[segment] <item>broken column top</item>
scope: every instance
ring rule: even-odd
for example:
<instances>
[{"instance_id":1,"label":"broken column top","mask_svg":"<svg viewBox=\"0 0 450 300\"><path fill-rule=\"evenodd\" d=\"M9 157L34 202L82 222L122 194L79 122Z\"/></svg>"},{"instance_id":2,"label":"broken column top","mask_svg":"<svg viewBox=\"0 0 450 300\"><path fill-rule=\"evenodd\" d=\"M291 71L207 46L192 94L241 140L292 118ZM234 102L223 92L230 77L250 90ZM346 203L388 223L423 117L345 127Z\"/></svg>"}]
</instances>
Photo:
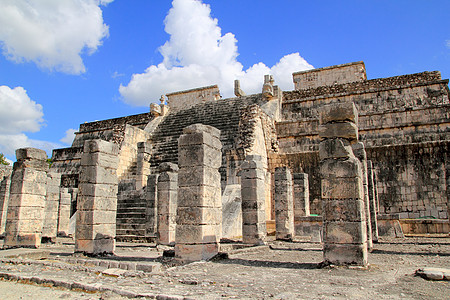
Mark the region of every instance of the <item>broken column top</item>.
<instances>
[{"instance_id":1,"label":"broken column top","mask_svg":"<svg viewBox=\"0 0 450 300\"><path fill-rule=\"evenodd\" d=\"M47 155L45 151L40 149L34 148L22 148L16 150L16 159L19 160L28 159L47 160Z\"/></svg>"},{"instance_id":2,"label":"broken column top","mask_svg":"<svg viewBox=\"0 0 450 300\"><path fill-rule=\"evenodd\" d=\"M214 127L208 125L200 124L202 123L197 123L184 128L183 130L183 134L187 134L200 133L206 132L217 138L221 137L220 136L220 130Z\"/></svg>"},{"instance_id":3,"label":"broken column top","mask_svg":"<svg viewBox=\"0 0 450 300\"><path fill-rule=\"evenodd\" d=\"M85 141L84 146L84 152L87 153L101 152L109 154L118 154L119 150L119 146L116 144L102 140L97 139L95 140L89 140Z\"/></svg>"},{"instance_id":4,"label":"broken column top","mask_svg":"<svg viewBox=\"0 0 450 300\"><path fill-rule=\"evenodd\" d=\"M159 165L159 171L162 172L178 172L179 170L179 166L173 163L168 162L164 162Z\"/></svg>"}]
</instances>

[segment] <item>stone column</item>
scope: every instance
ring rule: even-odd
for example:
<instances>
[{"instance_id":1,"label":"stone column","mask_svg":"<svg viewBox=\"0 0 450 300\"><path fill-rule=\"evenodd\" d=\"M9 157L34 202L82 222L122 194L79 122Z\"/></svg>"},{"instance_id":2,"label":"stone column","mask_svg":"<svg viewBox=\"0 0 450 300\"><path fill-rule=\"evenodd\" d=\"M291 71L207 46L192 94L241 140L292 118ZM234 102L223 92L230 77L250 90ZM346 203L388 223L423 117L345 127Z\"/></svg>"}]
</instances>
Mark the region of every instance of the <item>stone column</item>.
<instances>
[{"instance_id":1,"label":"stone column","mask_svg":"<svg viewBox=\"0 0 450 300\"><path fill-rule=\"evenodd\" d=\"M52 172L47 173L47 188L45 208L45 214L44 223L42 231L42 236L51 239L57 237L58 225L58 218L60 198L60 194L61 174Z\"/></svg>"},{"instance_id":2,"label":"stone column","mask_svg":"<svg viewBox=\"0 0 450 300\"><path fill-rule=\"evenodd\" d=\"M292 240L295 234L294 231L294 214L293 191L292 175L290 170L286 167L276 167L274 176L275 184L274 192L275 208L276 234L276 240Z\"/></svg>"},{"instance_id":3,"label":"stone column","mask_svg":"<svg viewBox=\"0 0 450 300\"><path fill-rule=\"evenodd\" d=\"M368 175L367 157L364 145L361 141L356 143L352 144L353 154L358 158L361 163L362 169L363 182L364 198L364 203L366 220L367 234L367 245L369 252L373 247L372 234L372 230L371 215L369 201Z\"/></svg>"},{"instance_id":4,"label":"stone column","mask_svg":"<svg viewBox=\"0 0 450 300\"><path fill-rule=\"evenodd\" d=\"M222 162L220 131L213 127L201 124L194 124L183 129L183 133L178 140L179 149L178 154L179 169L178 186L178 198L177 221L175 255L177 259L184 261L197 261L210 259L218 253L220 240L222 233L222 206L219 168Z\"/></svg>"},{"instance_id":5,"label":"stone column","mask_svg":"<svg viewBox=\"0 0 450 300\"><path fill-rule=\"evenodd\" d=\"M148 178L147 178L150 173L150 162L151 144L150 144L146 142L140 142L139 144L138 142L137 155L137 168L136 185L136 189L139 190L146 186L147 182L148 182Z\"/></svg>"},{"instance_id":6,"label":"stone column","mask_svg":"<svg viewBox=\"0 0 450 300\"><path fill-rule=\"evenodd\" d=\"M264 244L267 232L266 225L265 198L265 175L263 157L258 155L247 155L246 159L241 165L241 189L242 211L242 233L243 243L248 244Z\"/></svg>"},{"instance_id":7,"label":"stone column","mask_svg":"<svg viewBox=\"0 0 450 300\"><path fill-rule=\"evenodd\" d=\"M24 148L16 150L17 162L14 163L11 183L6 225L6 233L4 246L40 247L41 242L41 235L44 221L47 178L47 172L49 168L45 151L33 148Z\"/></svg>"},{"instance_id":8,"label":"stone column","mask_svg":"<svg viewBox=\"0 0 450 300\"><path fill-rule=\"evenodd\" d=\"M146 237L156 237L157 229L157 188L158 174L150 174L147 179L146 196L146 203L147 201L146 210Z\"/></svg>"},{"instance_id":9,"label":"stone column","mask_svg":"<svg viewBox=\"0 0 450 300\"><path fill-rule=\"evenodd\" d=\"M294 218L299 217L310 216L309 195L309 181L308 174L304 173L293 173L293 184L294 206Z\"/></svg>"},{"instance_id":10,"label":"stone column","mask_svg":"<svg viewBox=\"0 0 450 300\"><path fill-rule=\"evenodd\" d=\"M373 165L372 161L368 160L367 162L368 172L368 185L369 205L372 234L372 239L374 243L378 242L378 234L377 213L377 198L376 200L377 195L376 191L376 187L374 183L374 172Z\"/></svg>"},{"instance_id":11,"label":"stone column","mask_svg":"<svg viewBox=\"0 0 450 300\"><path fill-rule=\"evenodd\" d=\"M71 210L71 195L69 192L69 188L61 188L60 190L60 194L59 199L60 197L58 216L58 227L57 231L58 231L57 235L60 236L68 236L69 234L70 208Z\"/></svg>"},{"instance_id":12,"label":"stone column","mask_svg":"<svg viewBox=\"0 0 450 300\"><path fill-rule=\"evenodd\" d=\"M175 164L166 162L161 164L159 168L160 173L158 178L157 189L157 200L158 198L157 207L157 244L174 245L175 241L176 220L177 208L178 171L178 166Z\"/></svg>"},{"instance_id":13,"label":"stone column","mask_svg":"<svg viewBox=\"0 0 450 300\"><path fill-rule=\"evenodd\" d=\"M354 155L351 144L357 142L358 137L356 108L353 103L338 103L324 106L320 112L320 118L319 135L322 140L319 146L321 185L322 206L324 229L324 263L339 265L353 264L367 266L367 242L366 221L364 207L364 197L362 167L360 162Z\"/></svg>"},{"instance_id":14,"label":"stone column","mask_svg":"<svg viewBox=\"0 0 450 300\"><path fill-rule=\"evenodd\" d=\"M9 199L10 189L12 166L0 165L0 236L4 236L7 214Z\"/></svg>"},{"instance_id":15,"label":"stone column","mask_svg":"<svg viewBox=\"0 0 450 300\"><path fill-rule=\"evenodd\" d=\"M90 140L85 142L84 149L81 159L81 163L79 185L79 191L75 237L75 252L83 252L89 255L93 255L109 253L113 253L115 249L116 219L118 184L116 172L118 164L118 145L102 140Z\"/></svg>"}]
</instances>

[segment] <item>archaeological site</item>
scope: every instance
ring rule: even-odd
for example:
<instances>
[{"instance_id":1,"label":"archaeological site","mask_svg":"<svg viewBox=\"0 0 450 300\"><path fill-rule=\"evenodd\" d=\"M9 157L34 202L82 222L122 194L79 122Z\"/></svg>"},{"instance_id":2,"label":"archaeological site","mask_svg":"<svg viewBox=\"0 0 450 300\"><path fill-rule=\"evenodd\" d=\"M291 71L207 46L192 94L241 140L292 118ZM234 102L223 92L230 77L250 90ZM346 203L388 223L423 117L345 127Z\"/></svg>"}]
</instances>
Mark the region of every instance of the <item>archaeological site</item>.
<instances>
[{"instance_id":1,"label":"archaeological site","mask_svg":"<svg viewBox=\"0 0 450 300\"><path fill-rule=\"evenodd\" d=\"M313 245L320 255L320 261L313 263L318 268L358 268L361 273L375 263L371 260L390 246L379 242L385 239L396 240L411 236L440 236L448 243L450 207L450 93L447 79L442 79L438 71L367 80L364 62L345 64L293 73L294 91L282 91L271 74L261 78L262 93L247 95L236 79L234 98L223 99L217 85L170 93L150 105L149 110L141 114L81 124L71 147L53 150L50 162L44 150L32 148L17 149L14 166L0 166L0 232L3 238L3 251L22 249L43 249L61 239L66 241L66 250L60 261L98 260L96 266L151 272L155 266L146 263L145 258L135 261L133 267L114 266L110 261L125 246L151 245L161 251L157 256L163 267L192 265L219 260L227 267L226 258L237 250L256 249L277 250L284 245L291 245L289 252L296 252L296 242ZM299 268L308 269L310 261L301 261L301 252L295 262ZM450 273L444 273L443 278L450 279Z\"/></svg>"}]
</instances>

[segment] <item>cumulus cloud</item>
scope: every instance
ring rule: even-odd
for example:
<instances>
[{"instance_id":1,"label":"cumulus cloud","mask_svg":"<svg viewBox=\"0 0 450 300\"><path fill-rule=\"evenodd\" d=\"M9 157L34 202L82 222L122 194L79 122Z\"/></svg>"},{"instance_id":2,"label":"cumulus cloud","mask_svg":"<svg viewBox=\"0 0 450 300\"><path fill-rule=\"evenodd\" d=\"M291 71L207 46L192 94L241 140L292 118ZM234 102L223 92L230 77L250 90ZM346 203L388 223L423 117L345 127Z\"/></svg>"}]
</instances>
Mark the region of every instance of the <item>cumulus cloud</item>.
<instances>
[{"instance_id":1,"label":"cumulus cloud","mask_svg":"<svg viewBox=\"0 0 450 300\"><path fill-rule=\"evenodd\" d=\"M146 69L144 73L133 75L127 86L120 85L119 90L125 102L135 105L148 105L149 102L156 101L160 95L171 92L213 84L218 84L224 97L231 97L233 93L234 79L241 79L241 87L247 94L261 92L264 74L273 74L276 82L282 89L289 90L293 89L292 72L314 68L297 53L286 55L273 67L268 67L262 62L255 64L246 70L237 59L238 55L237 40L232 33L222 34L217 19L212 18L210 7L198 0L174 0L171 8L165 20L165 31L170 35L170 39L158 49L164 59L159 65L152 65Z\"/></svg>"},{"instance_id":2,"label":"cumulus cloud","mask_svg":"<svg viewBox=\"0 0 450 300\"><path fill-rule=\"evenodd\" d=\"M23 87L17 87L12 89L7 86L0 86L0 134L14 134L22 131L35 132L39 131L43 121L43 115L42 106L29 98L26 91Z\"/></svg>"},{"instance_id":3,"label":"cumulus cloud","mask_svg":"<svg viewBox=\"0 0 450 300\"><path fill-rule=\"evenodd\" d=\"M81 55L85 52L92 55L102 43L103 38L108 37L108 26L103 23L102 11L99 5L106 5L114 0L50 0L40 1L18 0L0 0L1 11L0 16L0 45L3 51L3 55L14 62L32 61L42 68L72 74L80 74L86 72Z\"/></svg>"},{"instance_id":4,"label":"cumulus cloud","mask_svg":"<svg viewBox=\"0 0 450 300\"><path fill-rule=\"evenodd\" d=\"M29 139L24 132L38 132L42 126L44 121L43 116L43 109L41 105L30 99L26 91L23 87L17 87L12 89L7 86L0 86L0 152L11 158L14 154L16 149L24 147L34 147L46 150L48 152L60 145L44 141Z\"/></svg>"},{"instance_id":5,"label":"cumulus cloud","mask_svg":"<svg viewBox=\"0 0 450 300\"><path fill-rule=\"evenodd\" d=\"M65 135L60 141L67 145L72 145L73 141L75 137L75 132L77 132L77 130L72 128L67 130L66 129Z\"/></svg>"}]
</instances>

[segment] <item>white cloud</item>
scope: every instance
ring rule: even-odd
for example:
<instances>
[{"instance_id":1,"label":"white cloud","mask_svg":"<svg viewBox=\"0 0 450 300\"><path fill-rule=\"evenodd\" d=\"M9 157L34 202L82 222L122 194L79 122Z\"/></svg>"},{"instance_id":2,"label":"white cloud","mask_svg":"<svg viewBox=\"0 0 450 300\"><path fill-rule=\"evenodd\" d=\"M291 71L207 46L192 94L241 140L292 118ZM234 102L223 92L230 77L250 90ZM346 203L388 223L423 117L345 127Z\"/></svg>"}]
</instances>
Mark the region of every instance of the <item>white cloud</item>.
<instances>
[{"instance_id":1,"label":"white cloud","mask_svg":"<svg viewBox=\"0 0 450 300\"><path fill-rule=\"evenodd\" d=\"M65 144L70 145L72 145L72 143L75 137L75 132L77 132L77 130L72 128L67 130L66 131L66 135L61 139L59 140Z\"/></svg>"},{"instance_id":2,"label":"white cloud","mask_svg":"<svg viewBox=\"0 0 450 300\"><path fill-rule=\"evenodd\" d=\"M33 132L39 131L43 121L43 115L42 106L31 100L28 96L26 90L22 87L17 87L12 89L7 86L0 86L0 134L13 134L24 131Z\"/></svg>"},{"instance_id":3,"label":"white cloud","mask_svg":"<svg viewBox=\"0 0 450 300\"><path fill-rule=\"evenodd\" d=\"M13 157L16 149L24 147L33 147L45 150L50 153L53 148L59 147L59 145L51 142L29 139L24 132L35 132L39 131L44 122L42 106L29 98L26 91L23 87L17 87L12 89L7 86L0 86L0 152L9 157Z\"/></svg>"},{"instance_id":4,"label":"white cloud","mask_svg":"<svg viewBox=\"0 0 450 300\"><path fill-rule=\"evenodd\" d=\"M283 57L276 65L271 68L260 62L245 70L238 60L237 40L232 33L222 34L217 19L212 19L210 7L198 0L174 0L171 8L165 20L165 30L171 37L159 50L163 57L161 64L149 66L142 74L134 74L127 86L120 85L119 90L125 102L135 105L146 105L150 102L155 101L163 94L176 91L214 84L218 84L224 97L233 97L234 78L241 80L241 87L247 94L261 92L264 74L274 74L275 81L282 89L289 90L293 89L292 72L313 68L297 53L290 54Z\"/></svg>"},{"instance_id":5,"label":"white cloud","mask_svg":"<svg viewBox=\"0 0 450 300\"><path fill-rule=\"evenodd\" d=\"M4 56L15 62L32 61L42 68L72 74L80 74L86 71L81 56L86 50L88 54L94 53L102 43L102 39L108 36L108 27L103 22L102 11L99 5L106 5L114 0L50 0L40 1L18 0L0 0L1 11L0 16L0 43Z\"/></svg>"},{"instance_id":6,"label":"white cloud","mask_svg":"<svg viewBox=\"0 0 450 300\"><path fill-rule=\"evenodd\" d=\"M450 48L450 40L447 40L446 43L447 48Z\"/></svg>"}]
</instances>

